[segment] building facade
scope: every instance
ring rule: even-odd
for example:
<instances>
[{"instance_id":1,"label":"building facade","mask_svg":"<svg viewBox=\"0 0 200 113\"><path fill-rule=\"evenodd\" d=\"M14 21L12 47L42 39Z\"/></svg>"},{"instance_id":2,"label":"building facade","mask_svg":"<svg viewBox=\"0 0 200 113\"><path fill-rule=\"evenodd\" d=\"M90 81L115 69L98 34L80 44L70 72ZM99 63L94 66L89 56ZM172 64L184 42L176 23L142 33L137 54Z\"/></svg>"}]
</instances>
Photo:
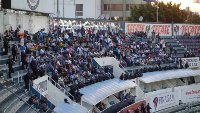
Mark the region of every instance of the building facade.
<instances>
[{"instance_id":1,"label":"building facade","mask_svg":"<svg viewBox=\"0 0 200 113\"><path fill-rule=\"evenodd\" d=\"M131 11L131 7L138 6L141 4L145 4L146 2L142 0L101 0L101 14L106 18L123 20L130 16Z\"/></svg>"},{"instance_id":2,"label":"building facade","mask_svg":"<svg viewBox=\"0 0 200 113\"><path fill-rule=\"evenodd\" d=\"M85 18L97 19L101 14L101 0L55 0L54 14L53 15L54 17L65 18L80 18L87 19Z\"/></svg>"},{"instance_id":3,"label":"building facade","mask_svg":"<svg viewBox=\"0 0 200 113\"><path fill-rule=\"evenodd\" d=\"M138 6L141 4L145 4L146 2L142 0L55 0L54 14L54 18L55 17L63 18L61 17L68 18L81 18L86 19L84 18L101 19L113 19L117 17L117 18L121 20L126 18L130 16L131 11L131 7Z\"/></svg>"}]
</instances>

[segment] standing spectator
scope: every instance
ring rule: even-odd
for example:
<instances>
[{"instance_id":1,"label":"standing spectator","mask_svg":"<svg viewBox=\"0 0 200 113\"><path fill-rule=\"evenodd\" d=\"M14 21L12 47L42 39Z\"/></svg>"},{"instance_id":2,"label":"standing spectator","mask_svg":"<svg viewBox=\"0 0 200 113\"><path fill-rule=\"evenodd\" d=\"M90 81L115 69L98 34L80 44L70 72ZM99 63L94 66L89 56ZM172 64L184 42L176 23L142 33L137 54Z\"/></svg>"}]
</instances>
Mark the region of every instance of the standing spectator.
<instances>
[{"instance_id":1,"label":"standing spectator","mask_svg":"<svg viewBox=\"0 0 200 113\"><path fill-rule=\"evenodd\" d=\"M17 52L18 49L17 49L16 45L13 44L11 49L12 53L13 61L15 61L16 60Z\"/></svg>"},{"instance_id":2,"label":"standing spectator","mask_svg":"<svg viewBox=\"0 0 200 113\"><path fill-rule=\"evenodd\" d=\"M27 69L28 65L27 56L23 51L21 54L22 69Z\"/></svg>"},{"instance_id":3,"label":"standing spectator","mask_svg":"<svg viewBox=\"0 0 200 113\"><path fill-rule=\"evenodd\" d=\"M29 71L24 77L25 89L25 90L29 91L29 78L31 73Z\"/></svg>"},{"instance_id":4,"label":"standing spectator","mask_svg":"<svg viewBox=\"0 0 200 113\"><path fill-rule=\"evenodd\" d=\"M149 102L146 107L147 111L147 113L150 113L151 108L152 109L149 104Z\"/></svg>"},{"instance_id":5,"label":"standing spectator","mask_svg":"<svg viewBox=\"0 0 200 113\"><path fill-rule=\"evenodd\" d=\"M146 113L146 110L144 104L142 103L141 107L141 111L142 113Z\"/></svg>"},{"instance_id":6,"label":"standing spectator","mask_svg":"<svg viewBox=\"0 0 200 113\"><path fill-rule=\"evenodd\" d=\"M14 62L11 56L10 56L8 60L8 68L9 72L8 73L8 77L11 78L11 73L14 73L13 66Z\"/></svg>"},{"instance_id":7,"label":"standing spectator","mask_svg":"<svg viewBox=\"0 0 200 113\"><path fill-rule=\"evenodd\" d=\"M7 36L5 36L3 42L4 48L5 50L4 51L5 53L3 54L7 55L8 53L8 45L9 47L8 43L9 45L9 40Z\"/></svg>"}]
</instances>

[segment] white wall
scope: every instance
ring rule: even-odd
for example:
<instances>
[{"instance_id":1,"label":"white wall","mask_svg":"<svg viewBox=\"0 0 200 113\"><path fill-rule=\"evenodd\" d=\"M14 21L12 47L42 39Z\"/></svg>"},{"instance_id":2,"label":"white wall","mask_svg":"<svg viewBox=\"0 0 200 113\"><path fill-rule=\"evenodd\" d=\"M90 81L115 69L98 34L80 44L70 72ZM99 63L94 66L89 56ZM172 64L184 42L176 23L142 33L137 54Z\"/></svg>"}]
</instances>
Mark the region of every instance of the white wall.
<instances>
[{"instance_id":1,"label":"white wall","mask_svg":"<svg viewBox=\"0 0 200 113\"><path fill-rule=\"evenodd\" d=\"M64 18L92 18L96 19L97 18L101 15L101 0L64 0ZM75 4L83 4L83 16L81 17L75 17ZM63 17L63 0L59 0L59 12L58 17ZM57 17L57 0L55 0L54 15L54 17Z\"/></svg>"},{"instance_id":2,"label":"white wall","mask_svg":"<svg viewBox=\"0 0 200 113\"><path fill-rule=\"evenodd\" d=\"M1 12L0 14L1 16L0 17L3 17L0 20L0 26L2 21L4 28L2 26L0 29L0 33L2 33L11 26L12 26L13 30L15 30L19 24L21 27L21 31L27 30L28 31L31 33L35 33L41 29L45 28L46 32L48 31L49 27L49 18L45 16L37 16L31 15L33 16L22 14L10 13L4 14L6 15L1 15ZM1 20L2 19L4 20Z\"/></svg>"}]
</instances>

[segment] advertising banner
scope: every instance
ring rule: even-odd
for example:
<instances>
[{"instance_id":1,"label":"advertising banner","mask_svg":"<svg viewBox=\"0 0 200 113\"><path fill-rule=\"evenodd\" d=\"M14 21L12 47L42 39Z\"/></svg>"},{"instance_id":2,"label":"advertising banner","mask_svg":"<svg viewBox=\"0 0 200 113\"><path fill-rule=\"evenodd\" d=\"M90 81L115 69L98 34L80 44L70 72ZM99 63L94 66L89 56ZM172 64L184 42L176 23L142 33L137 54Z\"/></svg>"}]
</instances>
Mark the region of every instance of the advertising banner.
<instances>
[{"instance_id":1,"label":"advertising banner","mask_svg":"<svg viewBox=\"0 0 200 113\"><path fill-rule=\"evenodd\" d=\"M144 100L137 102L131 105L130 105L127 107L119 111L118 113L135 113L133 112L137 109L141 109L140 108L142 104L145 105L146 105L146 101Z\"/></svg>"},{"instance_id":2,"label":"advertising banner","mask_svg":"<svg viewBox=\"0 0 200 113\"><path fill-rule=\"evenodd\" d=\"M196 35L200 34L200 25L185 24L174 24L173 27L174 31L174 35L184 35L188 33L190 33L190 35Z\"/></svg>"},{"instance_id":3,"label":"advertising banner","mask_svg":"<svg viewBox=\"0 0 200 113\"><path fill-rule=\"evenodd\" d=\"M158 111L166 108L174 106L179 104L178 94L177 94L174 92L169 92L167 93L157 94L151 97L150 96L149 102L148 102L151 108L152 108L151 111L152 112Z\"/></svg>"},{"instance_id":4,"label":"advertising banner","mask_svg":"<svg viewBox=\"0 0 200 113\"><path fill-rule=\"evenodd\" d=\"M172 25L170 24L157 24L141 23L125 23L125 32L127 33L142 32L146 32L147 36L151 36L153 31L155 32L155 35L159 34L159 36L172 36Z\"/></svg>"},{"instance_id":5,"label":"advertising banner","mask_svg":"<svg viewBox=\"0 0 200 113\"><path fill-rule=\"evenodd\" d=\"M183 63L185 63L188 62L189 65L189 68L198 68L200 66L199 64L199 57L193 57L193 58L182 58ZM183 65L184 65L184 64Z\"/></svg>"},{"instance_id":6,"label":"advertising banner","mask_svg":"<svg viewBox=\"0 0 200 113\"><path fill-rule=\"evenodd\" d=\"M185 89L182 89L181 94L182 92L181 96L182 94L182 102L185 103L197 101L200 101L200 89L199 85L195 87L189 87Z\"/></svg>"},{"instance_id":7,"label":"advertising banner","mask_svg":"<svg viewBox=\"0 0 200 113\"><path fill-rule=\"evenodd\" d=\"M11 9L17 9L27 11L32 11L46 13L54 13L54 0L11 0Z\"/></svg>"}]
</instances>

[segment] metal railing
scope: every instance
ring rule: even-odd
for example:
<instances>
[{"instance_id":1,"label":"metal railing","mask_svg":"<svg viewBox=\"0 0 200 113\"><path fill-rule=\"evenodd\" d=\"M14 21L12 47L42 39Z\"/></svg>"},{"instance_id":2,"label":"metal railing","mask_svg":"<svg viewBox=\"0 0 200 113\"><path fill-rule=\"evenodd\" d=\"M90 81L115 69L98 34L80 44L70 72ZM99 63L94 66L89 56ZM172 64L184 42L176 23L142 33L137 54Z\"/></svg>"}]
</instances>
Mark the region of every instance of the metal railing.
<instances>
[{"instance_id":1,"label":"metal railing","mask_svg":"<svg viewBox=\"0 0 200 113\"><path fill-rule=\"evenodd\" d=\"M54 101L55 99L53 97L49 96L47 92L42 88L38 85L37 84L33 84L33 85L37 90L40 94L40 100L41 98L42 93L45 93L45 97L47 97L47 99L52 98ZM44 95L43 94L43 96L44 96Z\"/></svg>"},{"instance_id":2,"label":"metal railing","mask_svg":"<svg viewBox=\"0 0 200 113\"><path fill-rule=\"evenodd\" d=\"M58 83L56 82L51 78L49 76L48 79L51 83L59 89L65 94L67 94L68 98L70 95L73 99L74 100L75 99L74 96L67 91L65 91L67 90ZM52 82L53 82L54 83L52 83ZM63 85L64 85L64 84L63 83Z\"/></svg>"},{"instance_id":3,"label":"metal railing","mask_svg":"<svg viewBox=\"0 0 200 113\"><path fill-rule=\"evenodd\" d=\"M126 73L130 75L130 72L123 66L121 65L123 64L119 64L119 67L123 69Z\"/></svg>"}]
</instances>

